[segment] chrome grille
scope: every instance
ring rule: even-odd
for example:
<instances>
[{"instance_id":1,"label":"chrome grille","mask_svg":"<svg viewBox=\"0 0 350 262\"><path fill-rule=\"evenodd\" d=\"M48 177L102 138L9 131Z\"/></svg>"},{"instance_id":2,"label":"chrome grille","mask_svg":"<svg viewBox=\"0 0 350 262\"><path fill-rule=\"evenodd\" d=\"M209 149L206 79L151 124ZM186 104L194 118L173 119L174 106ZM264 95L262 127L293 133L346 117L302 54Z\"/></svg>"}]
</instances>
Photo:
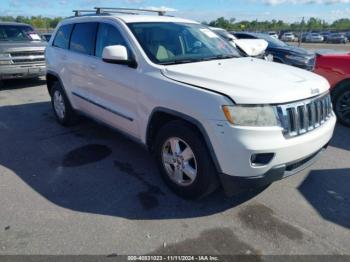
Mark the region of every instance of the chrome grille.
<instances>
[{"instance_id":1,"label":"chrome grille","mask_svg":"<svg viewBox=\"0 0 350 262\"><path fill-rule=\"evenodd\" d=\"M10 53L13 64L25 64L32 63L45 62L44 50L40 50L38 51L22 51L12 52Z\"/></svg>"},{"instance_id":2,"label":"chrome grille","mask_svg":"<svg viewBox=\"0 0 350 262\"><path fill-rule=\"evenodd\" d=\"M44 55L44 51L43 50L41 51L23 51L11 52L11 57L16 57L33 56L42 56Z\"/></svg>"},{"instance_id":3,"label":"chrome grille","mask_svg":"<svg viewBox=\"0 0 350 262\"><path fill-rule=\"evenodd\" d=\"M293 137L301 135L311 131L319 127L325 123L333 114L332 107L331 99L329 94L298 102L287 104L277 106L277 110L281 123L283 127L283 132L285 137Z\"/></svg>"}]
</instances>

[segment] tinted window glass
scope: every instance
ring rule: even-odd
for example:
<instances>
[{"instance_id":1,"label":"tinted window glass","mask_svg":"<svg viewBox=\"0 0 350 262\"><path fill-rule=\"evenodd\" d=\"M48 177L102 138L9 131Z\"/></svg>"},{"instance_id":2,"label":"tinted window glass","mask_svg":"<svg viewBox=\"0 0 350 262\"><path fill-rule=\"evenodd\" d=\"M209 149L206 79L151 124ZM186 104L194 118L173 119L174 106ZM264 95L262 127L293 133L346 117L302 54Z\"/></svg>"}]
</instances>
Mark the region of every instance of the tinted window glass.
<instances>
[{"instance_id":1,"label":"tinted window glass","mask_svg":"<svg viewBox=\"0 0 350 262\"><path fill-rule=\"evenodd\" d=\"M69 40L69 39L73 25L71 24L67 25L64 25L59 28L57 33L56 34L53 45L54 46L66 49L68 48Z\"/></svg>"},{"instance_id":2,"label":"tinted window glass","mask_svg":"<svg viewBox=\"0 0 350 262\"><path fill-rule=\"evenodd\" d=\"M72 33L70 45L70 50L81 53L89 55L94 55L95 37L98 23L80 23L75 25Z\"/></svg>"},{"instance_id":3,"label":"tinted window glass","mask_svg":"<svg viewBox=\"0 0 350 262\"><path fill-rule=\"evenodd\" d=\"M0 41L30 41L37 40L32 37L33 35L37 36L37 35L32 28L28 26L24 26L20 25L21 26L15 25L0 25Z\"/></svg>"},{"instance_id":4,"label":"tinted window glass","mask_svg":"<svg viewBox=\"0 0 350 262\"><path fill-rule=\"evenodd\" d=\"M151 23L144 22L146 23L130 23L129 26L147 55L154 63L163 64L172 64L197 62L205 60L228 59L240 56L238 52L233 46L203 25L191 23L149 22Z\"/></svg>"},{"instance_id":5,"label":"tinted window glass","mask_svg":"<svg viewBox=\"0 0 350 262\"><path fill-rule=\"evenodd\" d=\"M111 25L101 23L99 26L97 38L96 43L96 56L101 57L103 52L104 47L114 45L122 45L126 46L126 43L118 29Z\"/></svg>"}]
</instances>

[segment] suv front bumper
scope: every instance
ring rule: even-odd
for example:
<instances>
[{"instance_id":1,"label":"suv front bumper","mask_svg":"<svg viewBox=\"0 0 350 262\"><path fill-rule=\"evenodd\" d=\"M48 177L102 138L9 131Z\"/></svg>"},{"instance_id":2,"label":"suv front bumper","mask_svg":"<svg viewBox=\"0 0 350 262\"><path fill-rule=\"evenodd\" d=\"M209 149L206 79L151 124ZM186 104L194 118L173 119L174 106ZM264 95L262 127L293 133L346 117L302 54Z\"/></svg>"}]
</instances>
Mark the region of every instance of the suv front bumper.
<instances>
[{"instance_id":1,"label":"suv front bumper","mask_svg":"<svg viewBox=\"0 0 350 262\"><path fill-rule=\"evenodd\" d=\"M5 65L0 66L0 80L14 79L27 78L32 78L40 76L44 76L46 73L46 67L45 63L42 63L38 64L33 64L13 65L9 65L5 66Z\"/></svg>"},{"instance_id":2,"label":"suv front bumper","mask_svg":"<svg viewBox=\"0 0 350 262\"><path fill-rule=\"evenodd\" d=\"M226 195L231 196L240 192L246 190L253 188L262 188L269 185L274 182L288 177L298 173L310 166L318 160L320 156L325 150L328 146L328 142L324 147L311 155L293 162L280 165L273 167L268 171L264 174L260 176L248 177L243 177L231 176L223 174L219 174L220 178L222 184Z\"/></svg>"},{"instance_id":3,"label":"suv front bumper","mask_svg":"<svg viewBox=\"0 0 350 262\"><path fill-rule=\"evenodd\" d=\"M238 190L238 188L246 188L266 185L299 172L312 164L327 146L333 134L336 122L336 118L333 113L329 120L321 126L305 134L291 138L284 138L281 128L277 127L256 128L254 127L235 127L224 121L213 121L209 132L216 135L210 137L215 155L220 168L220 177L226 192L230 195ZM273 154L273 157L266 164L260 165L254 165L252 162L252 156L257 154Z\"/></svg>"}]
</instances>

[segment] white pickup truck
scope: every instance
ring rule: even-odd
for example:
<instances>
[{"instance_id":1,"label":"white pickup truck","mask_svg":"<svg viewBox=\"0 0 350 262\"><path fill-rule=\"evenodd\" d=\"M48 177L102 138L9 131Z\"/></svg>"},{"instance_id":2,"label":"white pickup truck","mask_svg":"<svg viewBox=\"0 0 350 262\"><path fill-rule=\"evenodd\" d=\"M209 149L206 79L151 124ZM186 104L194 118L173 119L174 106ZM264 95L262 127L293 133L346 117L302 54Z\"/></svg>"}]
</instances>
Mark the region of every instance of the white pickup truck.
<instances>
[{"instance_id":1,"label":"white pickup truck","mask_svg":"<svg viewBox=\"0 0 350 262\"><path fill-rule=\"evenodd\" d=\"M297 173L311 164L327 146L332 136L336 121L329 94L329 84L324 78L305 70L249 57L241 57L235 48L208 28L194 21L166 16L159 10L159 16L135 14L127 14L125 9L97 8L95 13L68 18L59 24L46 49L47 75L48 90L52 98L53 111L61 125L73 124L77 114L81 113L120 131L148 148L155 156L161 174L168 186L179 195L188 198L203 197L222 185L228 195L253 186L265 186L275 181Z\"/></svg>"}]
</instances>

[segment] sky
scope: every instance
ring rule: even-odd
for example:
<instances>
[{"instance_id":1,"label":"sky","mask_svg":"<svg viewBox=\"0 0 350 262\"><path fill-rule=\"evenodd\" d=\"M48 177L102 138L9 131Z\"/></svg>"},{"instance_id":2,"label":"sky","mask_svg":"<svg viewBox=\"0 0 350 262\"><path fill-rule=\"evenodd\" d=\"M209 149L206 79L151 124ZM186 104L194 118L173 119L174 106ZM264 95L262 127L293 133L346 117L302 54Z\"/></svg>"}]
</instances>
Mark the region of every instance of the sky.
<instances>
[{"instance_id":1,"label":"sky","mask_svg":"<svg viewBox=\"0 0 350 262\"><path fill-rule=\"evenodd\" d=\"M11 15L15 16L20 15L29 16L38 15L54 17L59 16L70 16L73 9L90 9L96 6L116 7L160 8L173 11L168 14L200 21L210 21L222 16L229 18L234 18L238 21L245 20L265 20L280 19L289 22L300 21L302 18L317 17L325 20L329 22L345 17L350 18L350 0L53 0L0 0L0 16L7 15Z\"/></svg>"}]
</instances>

